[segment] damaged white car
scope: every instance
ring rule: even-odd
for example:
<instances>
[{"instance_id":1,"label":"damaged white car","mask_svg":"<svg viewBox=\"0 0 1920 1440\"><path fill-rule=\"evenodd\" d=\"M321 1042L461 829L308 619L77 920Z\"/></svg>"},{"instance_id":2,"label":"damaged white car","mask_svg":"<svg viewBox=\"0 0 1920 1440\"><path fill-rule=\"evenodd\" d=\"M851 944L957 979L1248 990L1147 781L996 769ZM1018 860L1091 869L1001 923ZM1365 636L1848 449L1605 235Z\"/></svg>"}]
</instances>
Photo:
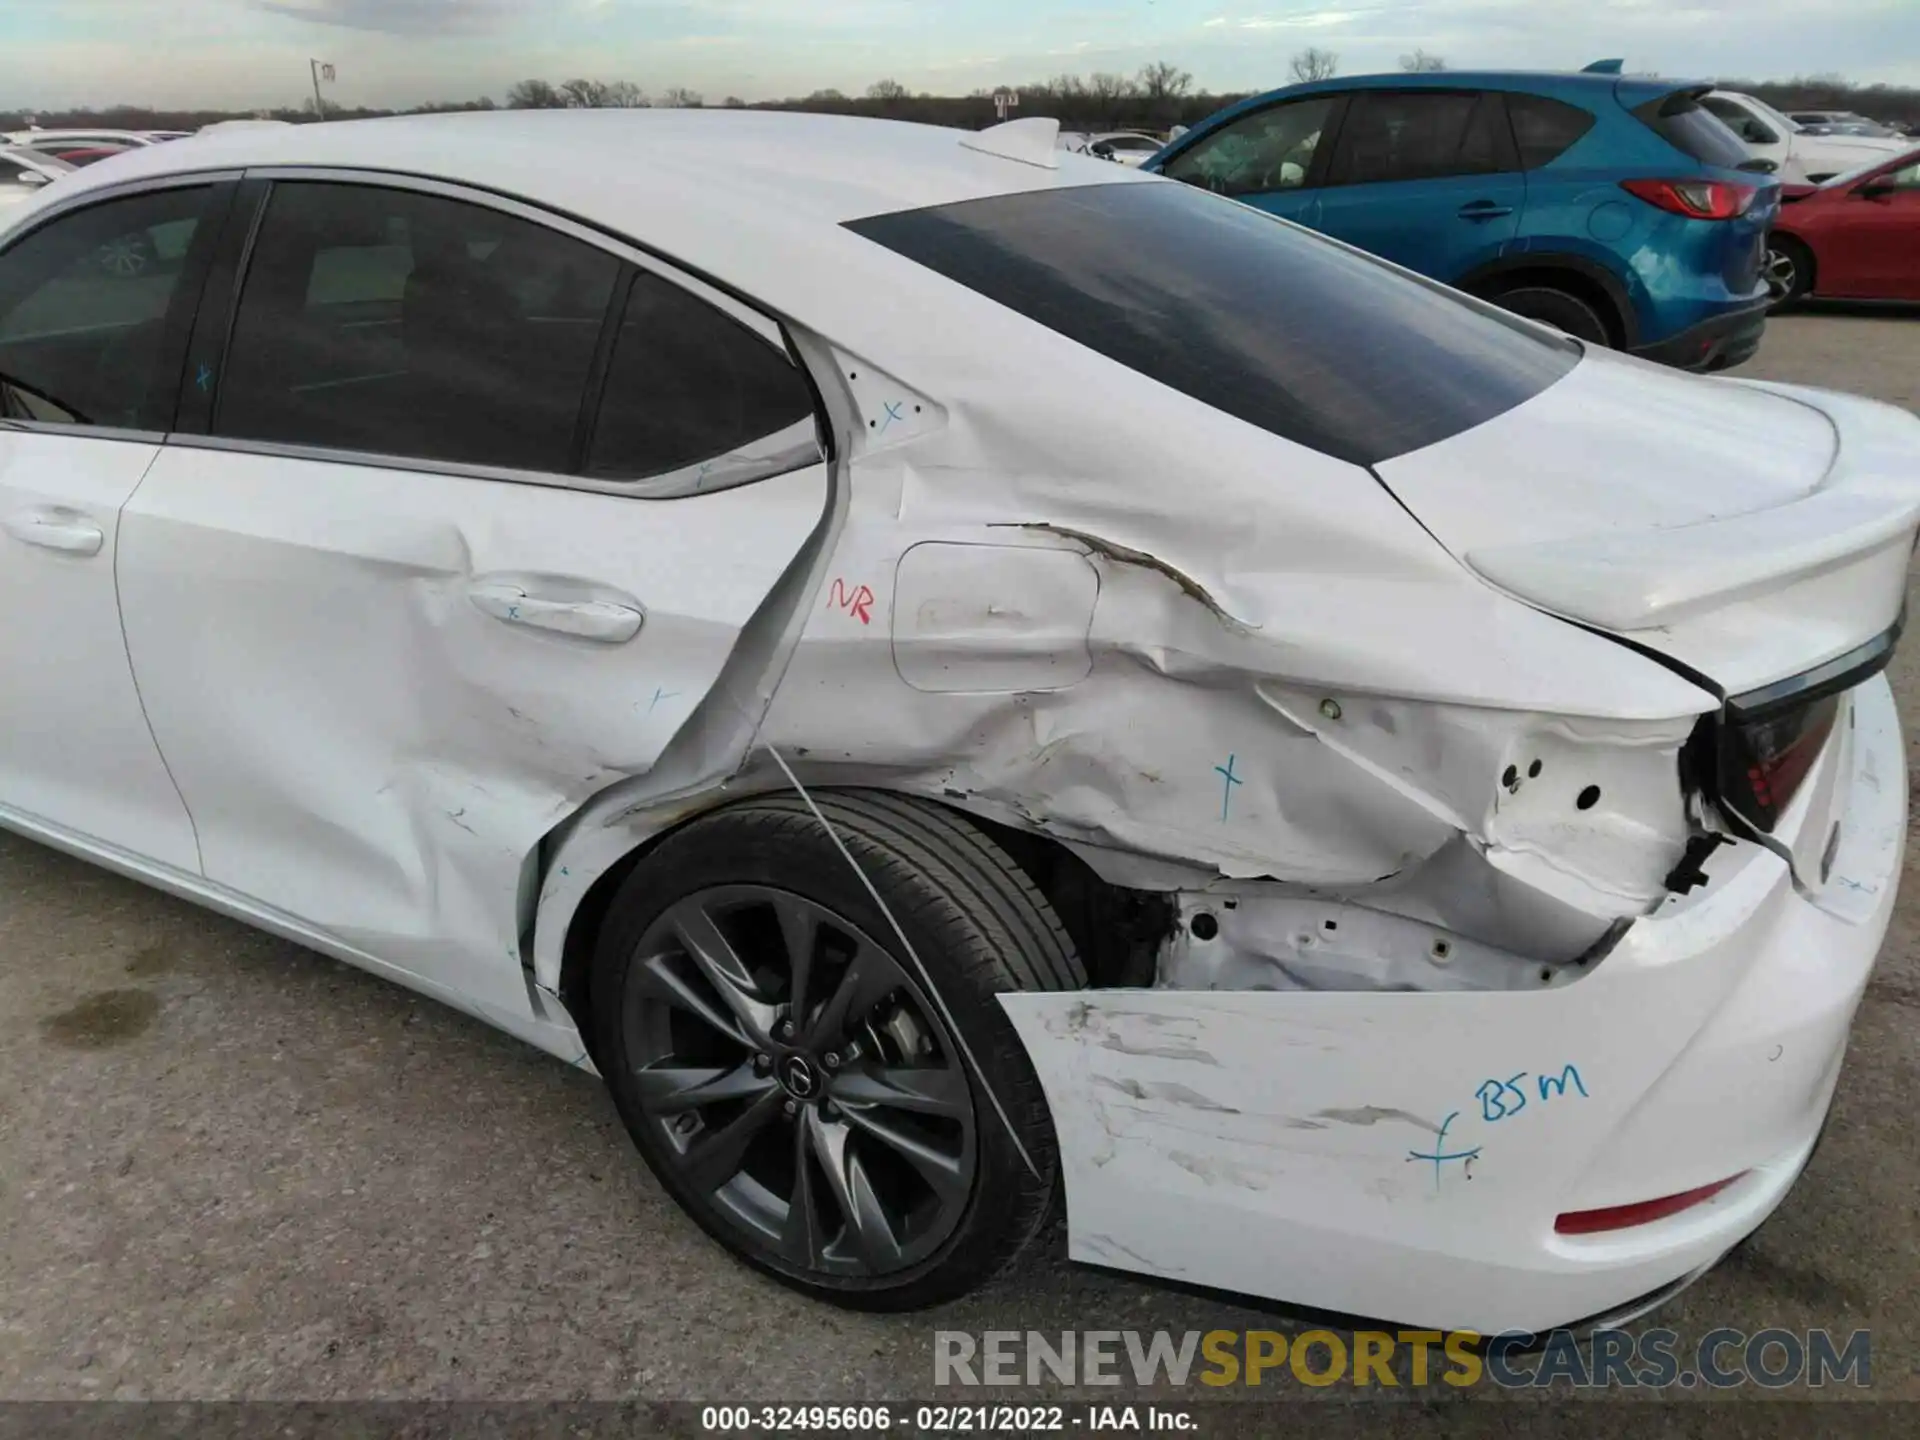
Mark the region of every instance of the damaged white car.
<instances>
[{"instance_id":1,"label":"damaged white car","mask_svg":"<svg viewBox=\"0 0 1920 1440\"><path fill-rule=\"evenodd\" d=\"M814 1296L899 1309L963 1293L1017 1255L1063 1190L1074 1258L1349 1314L1492 1332L1627 1312L1708 1267L1779 1204L1815 1145L1900 875L1908 786L1886 679L1920 513L1920 421L1858 398L1676 373L1581 345L1229 200L1056 150L1048 121L984 133L742 111L436 117L229 133L128 155L29 204L0 241L1 823L395 979L605 1076L641 1151L688 1213L739 1256ZM97 263L115 245L153 258L135 274Z\"/></svg>"}]
</instances>

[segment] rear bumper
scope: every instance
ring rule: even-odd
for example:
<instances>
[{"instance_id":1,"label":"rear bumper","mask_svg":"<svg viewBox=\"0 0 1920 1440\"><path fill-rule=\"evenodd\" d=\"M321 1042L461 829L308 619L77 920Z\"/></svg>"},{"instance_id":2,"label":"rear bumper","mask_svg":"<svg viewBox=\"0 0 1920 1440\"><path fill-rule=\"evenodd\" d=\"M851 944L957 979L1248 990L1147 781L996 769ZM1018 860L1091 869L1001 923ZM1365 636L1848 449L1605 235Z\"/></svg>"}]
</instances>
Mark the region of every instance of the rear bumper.
<instances>
[{"instance_id":1,"label":"rear bumper","mask_svg":"<svg viewBox=\"0 0 1920 1440\"><path fill-rule=\"evenodd\" d=\"M1757 352L1765 329L1770 302L1763 298L1696 324L1661 341L1637 347L1632 352L1639 357L1678 368L1698 372L1722 371L1745 362Z\"/></svg>"},{"instance_id":2,"label":"rear bumper","mask_svg":"<svg viewBox=\"0 0 1920 1440\"><path fill-rule=\"evenodd\" d=\"M1811 894L1796 889L1784 859L1756 844L1727 845L1706 862L1710 882L1635 924L1589 976L1550 989L1475 993L1099 991L1002 996L1043 1084L1061 1143L1072 1258L1338 1313L1446 1329L1535 1332L1628 1306L1708 1267L1773 1212L1807 1163L1828 1113L1852 1022L1892 913L1906 836L1905 754L1887 680L1878 677L1854 691L1854 741L1844 760L1844 828L1829 882ZM1556 1216L1675 1195L1740 1176L1712 1199L1645 1225L1597 1234L1558 1234Z\"/></svg>"}]
</instances>

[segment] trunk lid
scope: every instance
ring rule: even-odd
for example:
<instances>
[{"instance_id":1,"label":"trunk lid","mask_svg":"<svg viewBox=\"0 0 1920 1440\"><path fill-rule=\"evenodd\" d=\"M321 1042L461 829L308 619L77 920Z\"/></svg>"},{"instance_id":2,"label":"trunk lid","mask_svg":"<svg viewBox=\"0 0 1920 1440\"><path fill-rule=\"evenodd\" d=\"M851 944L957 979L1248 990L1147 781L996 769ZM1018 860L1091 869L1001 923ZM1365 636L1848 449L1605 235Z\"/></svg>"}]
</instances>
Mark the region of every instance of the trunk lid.
<instances>
[{"instance_id":1,"label":"trunk lid","mask_svg":"<svg viewBox=\"0 0 1920 1440\"><path fill-rule=\"evenodd\" d=\"M1866 645L1898 623L1920 511L1920 420L1893 407L1835 393L1686 375L1625 357L1591 351L1571 373L1532 400L1462 434L1375 466L1380 479L1453 555L1493 585L1534 606L1662 655L1733 697L1795 677Z\"/></svg>"}]
</instances>

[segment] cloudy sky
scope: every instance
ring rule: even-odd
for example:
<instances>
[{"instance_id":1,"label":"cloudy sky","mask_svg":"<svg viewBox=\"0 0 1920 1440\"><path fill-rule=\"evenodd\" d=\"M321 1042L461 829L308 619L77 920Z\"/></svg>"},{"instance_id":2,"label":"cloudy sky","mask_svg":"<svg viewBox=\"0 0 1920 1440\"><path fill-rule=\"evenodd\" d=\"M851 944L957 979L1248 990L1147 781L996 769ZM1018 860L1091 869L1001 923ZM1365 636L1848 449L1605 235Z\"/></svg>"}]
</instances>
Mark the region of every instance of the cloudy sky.
<instances>
[{"instance_id":1,"label":"cloudy sky","mask_svg":"<svg viewBox=\"0 0 1920 1440\"><path fill-rule=\"evenodd\" d=\"M1630 68L1672 75L1773 77L1835 71L1863 80L1920 85L1920 0L906 0L0 0L0 110L119 102L247 107L298 103L307 90L310 56L334 62L338 78L329 98L340 104L399 105L504 92L517 77L628 79L653 92L684 85L709 97L771 98L830 87L853 93L886 76L917 90L956 93L1068 71L1135 70L1150 59L1173 59L1211 90L1254 89L1284 83L1287 57L1310 44L1337 52L1343 74L1393 68L1398 56L1420 46L1464 67L1574 68L1601 56L1626 56Z\"/></svg>"}]
</instances>

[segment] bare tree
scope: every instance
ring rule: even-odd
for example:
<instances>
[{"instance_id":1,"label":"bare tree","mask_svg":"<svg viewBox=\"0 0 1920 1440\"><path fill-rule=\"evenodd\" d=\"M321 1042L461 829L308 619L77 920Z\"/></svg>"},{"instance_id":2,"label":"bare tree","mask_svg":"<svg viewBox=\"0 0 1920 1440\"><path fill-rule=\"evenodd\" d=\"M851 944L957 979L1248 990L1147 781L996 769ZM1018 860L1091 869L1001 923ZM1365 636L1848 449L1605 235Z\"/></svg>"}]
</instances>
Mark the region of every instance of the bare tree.
<instances>
[{"instance_id":1,"label":"bare tree","mask_svg":"<svg viewBox=\"0 0 1920 1440\"><path fill-rule=\"evenodd\" d=\"M572 79L561 83L559 90L565 104L568 108L601 108L605 106L608 86L602 82L583 79Z\"/></svg>"},{"instance_id":2,"label":"bare tree","mask_svg":"<svg viewBox=\"0 0 1920 1440\"><path fill-rule=\"evenodd\" d=\"M1189 92L1194 81L1191 73L1168 61L1157 61L1144 66L1139 73L1137 81L1139 91L1149 99L1157 101L1181 98Z\"/></svg>"},{"instance_id":3,"label":"bare tree","mask_svg":"<svg viewBox=\"0 0 1920 1440\"><path fill-rule=\"evenodd\" d=\"M1137 93L1134 81L1129 77L1106 72L1095 72L1085 81L1085 94L1089 101L1110 111L1120 101L1131 97Z\"/></svg>"},{"instance_id":4,"label":"bare tree","mask_svg":"<svg viewBox=\"0 0 1920 1440\"><path fill-rule=\"evenodd\" d=\"M841 92L830 88L813 91L804 99L811 102L843 102L848 98Z\"/></svg>"},{"instance_id":5,"label":"bare tree","mask_svg":"<svg viewBox=\"0 0 1920 1440\"><path fill-rule=\"evenodd\" d=\"M906 87L895 80L889 78L877 81L866 90L867 98L885 104L890 104L906 99L909 93Z\"/></svg>"},{"instance_id":6,"label":"bare tree","mask_svg":"<svg viewBox=\"0 0 1920 1440\"><path fill-rule=\"evenodd\" d=\"M1448 67L1443 57L1427 52L1422 48L1416 48L1413 52L1401 56L1399 62L1402 70L1414 73L1435 73L1445 71Z\"/></svg>"},{"instance_id":7,"label":"bare tree","mask_svg":"<svg viewBox=\"0 0 1920 1440\"><path fill-rule=\"evenodd\" d=\"M668 108L702 108L704 104L703 95L684 87L671 87L660 96L659 105Z\"/></svg>"},{"instance_id":8,"label":"bare tree","mask_svg":"<svg viewBox=\"0 0 1920 1440\"><path fill-rule=\"evenodd\" d=\"M1336 53L1316 47L1309 48L1293 56L1289 66L1291 75L1295 82L1303 83L1333 78L1337 74L1338 58Z\"/></svg>"},{"instance_id":9,"label":"bare tree","mask_svg":"<svg viewBox=\"0 0 1920 1440\"><path fill-rule=\"evenodd\" d=\"M507 101L509 108L520 109L550 109L565 108L568 103L550 82L543 80L532 79L516 82L509 91Z\"/></svg>"},{"instance_id":10,"label":"bare tree","mask_svg":"<svg viewBox=\"0 0 1920 1440\"><path fill-rule=\"evenodd\" d=\"M725 108L736 109L747 108L747 104L741 97L733 96L728 96L724 103Z\"/></svg>"},{"instance_id":11,"label":"bare tree","mask_svg":"<svg viewBox=\"0 0 1920 1440\"><path fill-rule=\"evenodd\" d=\"M608 84L605 88L601 103L608 108L645 108L649 103L646 94L636 83L622 80Z\"/></svg>"}]
</instances>

